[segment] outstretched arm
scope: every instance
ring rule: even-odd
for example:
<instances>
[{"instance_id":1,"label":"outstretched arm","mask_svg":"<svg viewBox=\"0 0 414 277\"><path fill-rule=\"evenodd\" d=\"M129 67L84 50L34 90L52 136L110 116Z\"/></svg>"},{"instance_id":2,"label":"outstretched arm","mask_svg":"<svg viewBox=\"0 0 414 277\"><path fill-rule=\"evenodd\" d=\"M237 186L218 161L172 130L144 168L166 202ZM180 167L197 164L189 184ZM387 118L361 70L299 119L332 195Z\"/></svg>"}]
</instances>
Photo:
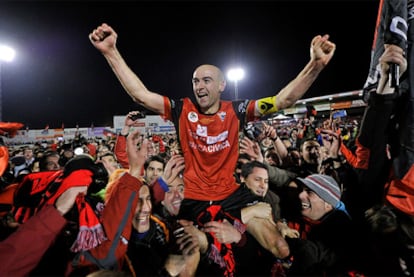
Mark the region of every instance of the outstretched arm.
<instances>
[{"instance_id":1,"label":"outstretched arm","mask_svg":"<svg viewBox=\"0 0 414 277\"><path fill-rule=\"evenodd\" d=\"M281 90L276 95L276 97L269 97L258 100L259 105L256 105L255 112L255 116L264 116L262 115L273 113L279 110L287 108L291 106L304 95L316 79L321 71L322 71L329 62L334 54L336 46L333 42L329 41L329 35L323 35L325 36L318 35L313 38L311 42L310 53L310 60L298 75ZM260 102L264 102L264 105L260 105Z\"/></svg>"},{"instance_id":2,"label":"outstretched arm","mask_svg":"<svg viewBox=\"0 0 414 277\"><path fill-rule=\"evenodd\" d=\"M336 45L329 40L329 35L323 35L325 36L317 35L312 40L310 50L310 60L300 73L286 86L277 94L277 105L278 109L283 109L292 106L297 100L301 98L314 82L319 74L329 62L334 54L336 47Z\"/></svg>"},{"instance_id":3,"label":"outstretched arm","mask_svg":"<svg viewBox=\"0 0 414 277\"><path fill-rule=\"evenodd\" d=\"M95 29L88 35L91 42L104 56L123 87L135 102L156 113L160 114L164 114L164 101L162 95L149 91L134 72L129 67L121 55L116 46L117 34L110 26L105 23L103 23Z\"/></svg>"}]
</instances>

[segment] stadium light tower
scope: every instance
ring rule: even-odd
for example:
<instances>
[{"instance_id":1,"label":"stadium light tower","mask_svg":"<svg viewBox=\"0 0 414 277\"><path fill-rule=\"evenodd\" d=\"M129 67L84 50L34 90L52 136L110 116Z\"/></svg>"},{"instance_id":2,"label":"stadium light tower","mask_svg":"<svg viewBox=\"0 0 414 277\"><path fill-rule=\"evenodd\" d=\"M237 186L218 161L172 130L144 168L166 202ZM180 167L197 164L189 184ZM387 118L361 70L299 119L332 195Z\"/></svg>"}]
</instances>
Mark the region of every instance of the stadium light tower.
<instances>
[{"instance_id":1,"label":"stadium light tower","mask_svg":"<svg viewBox=\"0 0 414 277\"><path fill-rule=\"evenodd\" d=\"M0 122L3 121L2 112L2 105L3 107L2 98L2 81L1 76L2 72L1 71L2 63L5 62L10 62L14 59L15 55L15 50L7 46L0 44Z\"/></svg>"},{"instance_id":2,"label":"stadium light tower","mask_svg":"<svg viewBox=\"0 0 414 277\"><path fill-rule=\"evenodd\" d=\"M245 74L243 69L241 68L233 68L235 69L230 69L227 74L227 76L229 80L234 82L235 94L235 99L233 100L238 100L238 81L242 80L243 79Z\"/></svg>"}]
</instances>

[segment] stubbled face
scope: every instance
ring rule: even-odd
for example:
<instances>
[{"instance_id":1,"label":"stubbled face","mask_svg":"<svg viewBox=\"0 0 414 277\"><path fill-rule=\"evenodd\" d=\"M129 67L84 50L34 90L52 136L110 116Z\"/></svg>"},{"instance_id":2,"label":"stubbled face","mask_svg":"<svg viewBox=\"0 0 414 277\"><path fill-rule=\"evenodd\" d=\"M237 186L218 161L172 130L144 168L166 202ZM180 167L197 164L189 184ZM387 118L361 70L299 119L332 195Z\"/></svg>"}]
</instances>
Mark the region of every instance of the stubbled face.
<instances>
[{"instance_id":1,"label":"stubbled face","mask_svg":"<svg viewBox=\"0 0 414 277\"><path fill-rule=\"evenodd\" d=\"M259 196L264 197L266 194L268 190L268 173L266 169L257 167L254 167L252 173L247 176L247 178L242 178L242 181L244 181L247 187L255 194Z\"/></svg>"},{"instance_id":2,"label":"stubbled face","mask_svg":"<svg viewBox=\"0 0 414 277\"><path fill-rule=\"evenodd\" d=\"M320 144L316 141L311 140L313 141L305 141L301 148L302 152L301 153L304 161L309 164L314 164L316 165L321 163L322 156L321 153L321 148Z\"/></svg>"},{"instance_id":3,"label":"stubbled face","mask_svg":"<svg viewBox=\"0 0 414 277\"><path fill-rule=\"evenodd\" d=\"M164 164L157 161L151 161L145 171L145 178L148 183L148 184L152 184L154 181L156 179L162 175L164 170Z\"/></svg>"},{"instance_id":4,"label":"stubbled face","mask_svg":"<svg viewBox=\"0 0 414 277\"><path fill-rule=\"evenodd\" d=\"M53 155L46 158L46 170L51 171L55 170L59 170L60 169L60 165L59 163L60 157L56 155L57 156Z\"/></svg>"},{"instance_id":5,"label":"stubbled face","mask_svg":"<svg viewBox=\"0 0 414 277\"><path fill-rule=\"evenodd\" d=\"M323 217L326 213L332 210L332 206L326 202L321 198L313 191L306 187L304 187L303 191L299 194L299 198L301 202L302 211L301 209L301 211L302 215L313 220L318 220Z\"/></svg>"},{"instance_id":6,"label":"stubbled face","mask_svg":"<svg viewBox=\"0 0 414 277\"><path fill-rule=\"evenodd\" d=\"M195 70L192 81L193 85L193 90L195 98L200 108L201 112L208 114L213 114L217 112L219 108L221 91L222 93L225 88L226 83L224 79L223 75L220 70L216 67L211 65L202 65Z\"/></svg>"},{"instance_id":7,"label":"stubbled face","mask_svg":"<svg viewBox=\"0 0 414 277\"><path fill-rule=\"evenodd\" d=\"M163 202L162 200L162 205L166 208L169 213L174 216L178 215L182 200L184 199L184 182L182 178L181 177L177 177L176 179L167 186L169 187L169 191L165 193L165 196Z\"/></svg>"},{"instance_id":8,"label":"stubbled face","mask_svg":"<svg viewBox=\"0 0 414 277\"><path fill-rule=\"evenodd\" d=\"M134 216L132 222L133 227L137 230L138 233L143 233L149 230L150 226L150 217L152 209L151 197L149 187L145 185L144 185L140 188L139 193L139 199L136 207Z\"/></svg>"}]
</instances>

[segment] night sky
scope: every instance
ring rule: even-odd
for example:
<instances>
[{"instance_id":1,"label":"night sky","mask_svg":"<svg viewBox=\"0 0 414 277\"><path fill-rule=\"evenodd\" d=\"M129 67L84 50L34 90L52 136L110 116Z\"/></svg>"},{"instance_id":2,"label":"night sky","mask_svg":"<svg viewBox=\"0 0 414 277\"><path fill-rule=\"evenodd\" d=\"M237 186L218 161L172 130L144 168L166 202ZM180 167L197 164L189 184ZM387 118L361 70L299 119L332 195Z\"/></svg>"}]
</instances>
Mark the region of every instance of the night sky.
<instances>
[{"instance_id":1,"label":"night sky","mask_svg":"<svg viewBox=\"0 0 414 277\"><path fill-rule=\"evenodd\" d=\"M12 46L17 52L13 63L1 63L2 121L15 121L23 123L30 128L41 129L47 125L51 128L67 127L112 126L113 115L124 115L131 110L139 109L123 89L104 58L89 41L88 34L96 27L105 21L118 32L118 48L131 68L137 73L148 89L176 98L192 95L191 79L194 68L203 63L215 64L226 71L233 66L242 66L246 72L245 78L239 82L239 98L258 98L274 94L294 78L309 60L309 44L314 35L328 33L337 46L334 58L303 98L361 89L367 77L379 0L341 1L303 1L293 0L279 1L97 1L2 1L0 3L0 43ZM222 98L231 100L234 96L234 84L229 82Z\"/></svg>"}]
</instances>

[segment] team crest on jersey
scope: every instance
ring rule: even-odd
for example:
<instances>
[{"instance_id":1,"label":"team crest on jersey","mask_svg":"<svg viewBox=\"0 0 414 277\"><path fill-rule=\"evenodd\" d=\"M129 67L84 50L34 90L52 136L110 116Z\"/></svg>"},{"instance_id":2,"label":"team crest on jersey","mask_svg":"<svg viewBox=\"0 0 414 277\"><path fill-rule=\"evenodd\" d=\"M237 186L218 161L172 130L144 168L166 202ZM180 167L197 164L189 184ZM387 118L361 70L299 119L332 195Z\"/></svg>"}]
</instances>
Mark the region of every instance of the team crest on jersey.
<instances>
[{"instance_id":1,"label":"team crest on jersey","mask_svg":"<svg viewBox=\"0 0 414 277\"><path fill-rule=\"evenodd\" d=\"M223 112L219 112L218 115L221 121L225 121L224 120L226 116L226 112L222 111Z\"/></svg>"},{"instance_id":2,"label":"team crest on jersey","mask_svg":"<svg viewBox=\"0 0 414 277\"><path fill-rule=\"evenodd\" d=\"M193 123L197 122L198 120L198 116L196 112L190 112L188 115L188 120Z\"/></svg>"}]
</instances>

